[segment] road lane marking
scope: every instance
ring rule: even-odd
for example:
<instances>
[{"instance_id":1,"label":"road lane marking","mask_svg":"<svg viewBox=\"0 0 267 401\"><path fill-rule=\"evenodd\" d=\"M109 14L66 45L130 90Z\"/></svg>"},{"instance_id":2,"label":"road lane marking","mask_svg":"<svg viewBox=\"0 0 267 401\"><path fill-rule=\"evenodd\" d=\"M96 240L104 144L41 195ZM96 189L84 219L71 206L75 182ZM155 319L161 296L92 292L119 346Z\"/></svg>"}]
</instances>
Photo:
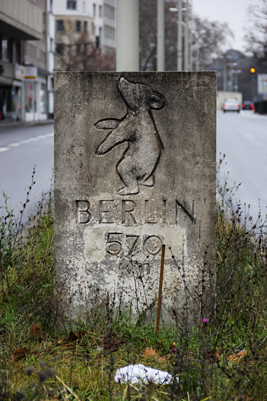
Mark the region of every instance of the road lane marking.
<instances>
[{"instance_id":1,"label":"road lane marking","mask_svg":"<svg viewBox=\"0 0 267 401\"><path fill-rule=\"evenodd\" d=\"M11 147L15 147L20 146L20 143L12 143L8 145Z\"/></svg>"},{"instance_id":2,"label":"road lane marking","mask_svg":"<svg viewBox=\"0 0 267 401\"><path fill-rule=\"evenodd\" d=\"M47 133L49 134L40 135L36 137L29 138L24 140L21 140L20 142L8 144L8 147L0 147L0 152L4 152L5 151L10 150L10 147L17 147L26 144L43 139L44 139L55 136L54 135L54 133Z\"/></svg>"},{"instance_id":3,"label":"road lane marking","mask_svg":"<svg viewBox=\"0 0 267 401\"><path fill-rule=\"evenodd\" d=\"M31 138L24 140L20 141L20 144L26 144L32 142L32 138Z\"/></svg>"}]
</instances>

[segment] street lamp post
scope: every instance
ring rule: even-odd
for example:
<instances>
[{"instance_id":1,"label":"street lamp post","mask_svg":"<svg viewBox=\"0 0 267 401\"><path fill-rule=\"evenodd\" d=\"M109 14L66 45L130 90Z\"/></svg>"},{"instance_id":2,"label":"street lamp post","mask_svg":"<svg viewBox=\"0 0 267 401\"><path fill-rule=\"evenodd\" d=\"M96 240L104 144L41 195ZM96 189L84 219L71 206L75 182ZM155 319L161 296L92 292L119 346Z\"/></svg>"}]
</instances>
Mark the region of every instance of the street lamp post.
<instances>
[{"instance_id":1,"label":"street lamp post","mask_svg":"<svg viewBox=\"0 0 267 401\"><path fill-rule=\"evenodd\" d=\"M187 10L184 8L182 8L182 1L184 0L178 0L178 9L176 8L170 8L169 10L173 12L178 12L178 18L177 37L177 69L178 71L182 71L183 67L183 61L182 42L182 26L184 23L182 20L182 11Z\"/></svg>"},{"instance_id":2,"label":"street lamp post","mask_svg":"<svg viewBox=\"0 0 267 401\"><path fill-rule=\"evenodd\" d=\"M178 0L178 26L177 33L178 31L177 44L177 69L178 71L182 71L182 30L182 0Z\"/></svg>"},{"instance_id":3,"label":"street lamp post","mask_svg":"<svg viewBox=\"0 0 267 401\"><path fill-rule=\"evenodd\" d=\"M189 40L190 44L189 61L189 71L192 71L193 69L193 21L192 4L192 0L191 0L190 5L190 35Z\"/></svg>"},{"instance_id":4,"label":"street lamp post","mask_svg":"<svg viewBox=\"0 0 267 401\"><path fill-rule=\"evenodd\" d=\"M236 76L235 82L236 80L234 87L234 91L237 92L238 92L238 74L239 74L243 71L241 70L234 70L232 71Z\"/></svg>"},{"instance_id":5,"label":"street lamp post","mask_svg":"<svg viewBox=\"0 0 267 401\"><path fill-rule=\"evenodd\" d=\"M185 40L184 49L184 71L188 71L188 67L189 63L188 64L189 58L189 37L188 27L189 23L189 0L187 0L186 7L185 26L185 31L184 42Z\"/></svg>"},{"instance_id":6,"label":"street lamp post","mask_svg":"<svg viewBox=\"0 0 267 401\"><path fill-rule=\"evenodd\" d=\"M233 62L232 63L228 63L228 64L230 68L230 74L231 92L235 91L234 90L234 81L233 83L234 77L234 71L233 67L237 66L237 63Z\"/></svg>"},{"instance_id":7,"label":"street lamp post","mask_svg":"<svg viewBox=\"0 0 267 401\"><path fill-rule=\"evenodd\" d=\"M223 90L226 91L227 91L227 67L226 58L224 54L223 59Z\"/></svg>"}]
</instances>

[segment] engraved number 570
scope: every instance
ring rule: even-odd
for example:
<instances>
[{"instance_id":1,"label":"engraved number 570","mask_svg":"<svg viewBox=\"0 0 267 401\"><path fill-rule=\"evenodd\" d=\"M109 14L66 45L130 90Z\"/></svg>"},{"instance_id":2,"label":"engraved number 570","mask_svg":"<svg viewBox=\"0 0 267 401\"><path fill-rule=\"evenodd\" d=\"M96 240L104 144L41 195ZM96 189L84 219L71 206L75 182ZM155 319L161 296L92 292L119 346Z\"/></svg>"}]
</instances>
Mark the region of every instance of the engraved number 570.
<instances>
[{"instance_id":1,"label":"engraved number 570","mask_svg":"<svg viewBox=\"0 0 267 401\"><path fill-rule=\"evenodd\" d=\"M130 253L132 255L143 250L146 253L150 255L156 255L160 252L163 241L162 238L157 235L151 235L141 238L141 241L139 241L140 235L131 235L127 234L126 236L121 232L108 232L106 238L106 252L111 255L119 255L123 249L123 243L128 249L127 253L129 257Z\"/></svg>"}]
</instances>

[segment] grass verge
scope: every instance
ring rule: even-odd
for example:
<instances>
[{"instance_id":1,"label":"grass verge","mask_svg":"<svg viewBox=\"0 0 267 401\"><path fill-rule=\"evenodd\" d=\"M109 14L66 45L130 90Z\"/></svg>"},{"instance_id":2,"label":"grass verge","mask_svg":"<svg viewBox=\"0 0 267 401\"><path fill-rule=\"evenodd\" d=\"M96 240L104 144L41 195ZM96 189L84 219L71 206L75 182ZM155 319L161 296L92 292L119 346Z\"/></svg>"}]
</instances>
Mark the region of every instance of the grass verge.
<instances>
[{"instance_id":1,"label":"grass verge","mask_svg":"<svg viewBox=\"0 0 267 401\"><path fill-rule=\"evenodd\" d=\"M87 321L78 323L66 332L54 333L53 277L53 214L50 206L44 211L41 201L39 212L30 227L25 229L19 224L15 224L6 204L0 222L0 269L1 279L0 302L0 400L136 400L222 400L267 400L267 310L266 306L267 290L267 245L265 224L241 223L241 209L239 205L229 211L224 200L217 207L216 239L217 243L217 296L216 315L212 321L204 322L202 327L189 329L185 326L173 325L156 332L154 325L144 323L143 319L134 324L129 317L120 313L113 307L112 299L103 300L102 304L92 309ZM115 383L114 378L116 369L126 365L139 363L168 372L174 377L171 384L157 385L153 383L129 384Z\"/></svg>"}]
</instances>

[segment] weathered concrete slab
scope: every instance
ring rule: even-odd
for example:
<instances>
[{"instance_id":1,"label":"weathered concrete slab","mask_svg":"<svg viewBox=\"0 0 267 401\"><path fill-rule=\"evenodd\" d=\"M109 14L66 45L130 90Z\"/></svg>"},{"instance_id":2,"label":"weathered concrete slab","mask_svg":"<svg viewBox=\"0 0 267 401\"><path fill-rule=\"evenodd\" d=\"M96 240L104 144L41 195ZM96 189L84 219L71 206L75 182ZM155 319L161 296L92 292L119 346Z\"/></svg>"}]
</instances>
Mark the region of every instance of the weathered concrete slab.
<instances>
[{"instance_id":1,"label":"weathered concrete slab","mask_svg":"<svg viewBox=\"0 0 267 401\"><path fill-rule=\"evenodd\" d=\"M96 295L100 298L107 292L116 294L118 300L120 296L125 307L132 305L135 310L151 309L157 300L161 244L166 243L163 300L163 318L169 318L168 312L181 310L190 293L190 308L203 309L200 300L203 295L208 300L213 294L215 264L216 120L216 72L116 73L89 73L55 72L55 83L55 273L56 287L63 313L76 319L90 309L91 302Z\"/></svg>"}]
</instances>

